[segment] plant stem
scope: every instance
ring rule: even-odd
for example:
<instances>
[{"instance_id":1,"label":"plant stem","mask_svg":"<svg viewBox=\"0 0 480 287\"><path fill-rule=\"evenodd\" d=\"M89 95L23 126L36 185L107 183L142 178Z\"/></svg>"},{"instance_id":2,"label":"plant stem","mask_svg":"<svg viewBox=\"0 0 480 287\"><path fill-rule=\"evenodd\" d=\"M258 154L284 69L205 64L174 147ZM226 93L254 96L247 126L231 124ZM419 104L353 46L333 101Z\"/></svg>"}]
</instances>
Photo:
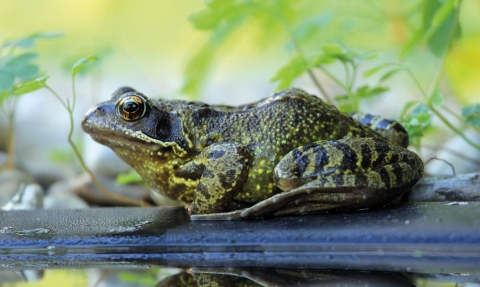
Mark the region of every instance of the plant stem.
<instances>
[{"instance_id":1,"label":"plant stem","mask_svg":"<svg viewBox=\"0 0 480 287\"><path fill-rule=\"evenodd\" d=\"M320 91L324 96L326 100L326 102L331 103L330 97L328 95L326 91L320 83L314 74L315 73L311 70L313 69L308 69L308 71L307 71L314 84Z\"/></svg>"},{"instance_id":2,"label":"plant stem","mask_svg":"<svg viewBox=\"0 0 480 287\"><path fill-rule=\"evenodd\" d=\"M344 89L350 94L350 91L347 86L334 76L327 70L322 66L320 65L317 67L322 70L327 76Z\"/></svg>"},{"instance_id":3,"label":"plant stem","mask_svg":"<svg viewBox=\"0 0 480 287\"><path fill-rule=\"evenodd\" d=\"M73 132L74 128L73 109L73 103L71 106L68 100L66 104L55 91L47 85L45 83L45 87L54 94L54 95L62 104L67 110L69 115L70 123L70 128L68 136L68 141L79 161L82 167L89 175L94 185L105 195L116 200L125 204L136 206L150 206L150 204L146 202L132 199L112 192L103 187L91 170L87 166L80 152L75 144L72 139Z\"/></svg>"}]
</instances>

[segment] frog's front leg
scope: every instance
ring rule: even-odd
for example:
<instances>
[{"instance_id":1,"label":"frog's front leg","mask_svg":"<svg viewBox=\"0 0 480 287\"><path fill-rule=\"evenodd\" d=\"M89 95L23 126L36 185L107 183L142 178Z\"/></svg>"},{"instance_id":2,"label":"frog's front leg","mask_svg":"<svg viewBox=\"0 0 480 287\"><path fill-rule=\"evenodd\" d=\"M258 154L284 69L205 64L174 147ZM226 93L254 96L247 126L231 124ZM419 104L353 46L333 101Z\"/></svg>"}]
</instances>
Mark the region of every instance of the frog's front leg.
<instances>
[{"instance_id":1,"label":"frog's front leg","mask_svg":"<svg viewBox=\"0 0 480 287\"><path fill-rule=\"evenodd\" d=\"M349 138L331 141L320 141L295 149L285 156L275 168L274 177L275 182L284 192L254 206L242 213L242 217L257 216L272 213L277 214L308 213L336 209L342 210L375 207L389 202L401 196L415 184L421 177L423 173L423 163L417 154L381 138Z\"/></svg>"},{"instance_id":2,"label":"frog's front leg","mask_svg":"<svg viewBox=\"0 0 480 287\"><path fill-rule=\"evenodd\" d=\"M190 174L192 178L200 178L194 192L194 199L190 208L193 214L203 214L219 212L223 211L229 204L242 187L248 173L248 166L250 157L250 153L246 147L236 143L230 142L223 142L210 145L204 150L193 160L180 168L176 173L179 174Z\"/></svg>"}]
</instances>

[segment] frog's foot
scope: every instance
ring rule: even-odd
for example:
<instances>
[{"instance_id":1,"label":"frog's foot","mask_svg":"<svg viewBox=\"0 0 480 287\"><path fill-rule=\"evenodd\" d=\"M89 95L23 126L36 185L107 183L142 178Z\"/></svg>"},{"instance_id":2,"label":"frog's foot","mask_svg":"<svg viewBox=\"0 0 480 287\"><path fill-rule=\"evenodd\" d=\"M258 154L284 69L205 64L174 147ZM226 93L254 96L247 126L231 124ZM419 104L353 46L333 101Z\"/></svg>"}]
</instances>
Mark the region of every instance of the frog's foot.
<instances>
[{"instance_id":1,"label":"frog's foot","mask_svg":"<svg viewBox=\"0 0 480 287\"><path fill-rule=\"evenodd\" d=\"M286 155L279 163L275 169L275 182L284 191L241 212L242 217L262 216L269 214L281 214L308 213L330 210L348 210L375 207L389 202L401 196L413 186L421 177L423 173L423 163L417 154L381 138L347 138L335 141L321 141L298 148Z\"/></svg>"},{"instance_id":2,"label":"frog's foot","mask_svg":"<svg viewBox=\"0 0 480 287\"><path fill-rule=\"evenodd\" d=\"M235 196L241 188L248 171L248 163L250 158L250 154L247 148L239 144L230 142L221 142L209 146L198 155L195 159L181 167L176 173L176 176L186 178L195 179L199 180L194 193L194 198L193 202L190 206L191 213L200 214L213 213L223 211L233 200Z\"/></svg>"},{"instance_id":3,"label":"frog's foot","mask_svg":"<svg viewBox=\"0 0 480 287\"><path fill-rule=\"evenodd\" d=\"M418 181L416 180L411 181L408 185L395 189L378 188L375 183L378 178L379 171L373 171L361 177L357 175L342 175L344 182L355 182L355 186L341 185L333 187L327 182L338 182L338 176L332 175L315 180L295 189L277 194L272 197L260 202L249 208L242 210L240 216L244 218L274 215L306 214L334 210L351 210L368 208L380 206L389 202L402 195ZM406 164L400 164L400 166L406 167ZM391 167L383 167L388 170ZM369 178L373 181L369 183Z\"/></svg>"}]
</instances>

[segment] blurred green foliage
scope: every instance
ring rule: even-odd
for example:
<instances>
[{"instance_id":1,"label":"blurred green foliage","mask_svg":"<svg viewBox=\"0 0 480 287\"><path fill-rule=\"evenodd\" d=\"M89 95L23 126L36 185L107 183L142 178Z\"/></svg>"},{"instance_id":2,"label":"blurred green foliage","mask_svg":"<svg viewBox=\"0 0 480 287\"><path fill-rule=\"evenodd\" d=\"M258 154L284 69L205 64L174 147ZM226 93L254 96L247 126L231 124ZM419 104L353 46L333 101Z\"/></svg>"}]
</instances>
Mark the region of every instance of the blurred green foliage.
<instances>
[{"instance_id":1,"label":"blurred green foliage","mask_svg":"<svg viewBox=\"0 0 480 287\"><path fill-rule=\"evenodd\" d=\"M40 77L40 69L36 62L40 54L34 52L28 51L35 47L36 41L42 39L52 39L63 35L59 33L37 33L21 39L4 42L0 48L0 107L3 107L3 103L7 98L21 95L33 91L42 87L41 83L46 81L47 77Z\"/></svg>"},{"instance_id":2,"label":"blurred green foliage","mask_svg":"<svg viewBox=\"0 0 480 287\"><path fill-rule=\"evenodd\" d=\"M461 136L470 144L480 150L479 146L464 137L463 133L444 117L440 110L444 97L440 92L439 86L444 70L445 61L456 40L461 38L461 28L459 18L462 0L429 0L405 1L405 5L409 5L413 8L403 16L405 21L413 22L410 40L406 41L398 54L398 62L382 63L363 72L363 80L359 75L360 68L366 61L376 58L378 53L372 51L358 52L341 42L328 42L322 31L339 16L326 12L319 12L311 7L302 5L306 1L288 0L232 0L228 1L218 0L205 0L206 8L190 16L189 20L196 29L207 31L211 34L209 40L191 60L188 66L182 91L189 94L199 94L215 59L216 51L225 44L234 31L244 25L256 25L260 27L261 38L278 38L280 34L284 36L284 44L293 56L272 76L271 80L278 83L276 90L288 88L299 77L307 74L323 96L329 102L333 102L319 79L318 74L325 75L345 91L332 97L340 110L348 113L358 111L361 101L384 93L391 88L386 84L387 80L400 72L406 73L415 84L418 90L418 100L406 103L399 118L409 133L413 145L419 146L425 133L431 130L432 116L436 115L448 127ZM400 61L408 57L416 49L421 49L423 45L427 46L431 54L438 60L430 83L421 83L412 70ZM478 125L478 104L463 109L462 114L470 125ZM385 13L388 4L384 2L362 1L363 4L378 12L380 17ZM365 80L374 75L379 78L375 85L365 84ZM343 67L343 75L336 75L337 69L331 69L332 65ZM308 4L315 5L310 0Z\"/></svg>"}]
</instances>

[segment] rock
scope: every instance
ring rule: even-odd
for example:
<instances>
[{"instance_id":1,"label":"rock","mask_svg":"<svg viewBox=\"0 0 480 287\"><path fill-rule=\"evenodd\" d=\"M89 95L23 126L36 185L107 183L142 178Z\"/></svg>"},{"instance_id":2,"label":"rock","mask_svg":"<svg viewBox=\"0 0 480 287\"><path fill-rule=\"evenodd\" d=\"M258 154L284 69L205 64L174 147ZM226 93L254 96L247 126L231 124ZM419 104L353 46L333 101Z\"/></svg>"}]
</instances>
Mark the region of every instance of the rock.
<instances>
[{"instance_id":1,"label":"rock","mask_svg":"<svg viewBox=\"0 0 480 287\"><path fill-rule=\"evenodd\" d=\"M75 179L72 183L74 193L76 194L90 204L113 206L131 206L131 204L126 203L106 195L99 190L92 182L88 174L83 174ZM98 181L108 190L117 194L139 201L150 201L149 190L145 187L137 185L125 185L121 186L116 184L114 178L98 175L97 176Z\"/></svg>"},{"instance_id":2,"label":"rock","mask_svg":"<svg viewBox=\"0 0 480 287\"><path fill-rule=\"evenodd\" d=\"M85 150L89 152L85 152L85 161L87 165L92 171L95 175L102 175L106 176L115 177L120 173L126 173L132 169L124 162L109 148L105 146L99 144L95 142L88 136L85 141Z\"/></svg>"},{"instance_id":3,"label":"rock","mask_svg":"<svg viewBox=\"0 0 480 287\"><path fill-rule=\"evenodd\" d=\"M1 210L20 210L43 209L43 200L44 192L41 186L37 184L30 184L26 185L21 185L18 192L11 198L9 202L2 206Z\"/></svg>"},{"instance_id":4,"label":"rock","mask_svg":"<svg viewBox=\"0 0 480 287\"><path fill-rule=\"evenodd\" d=\"M49 186L60 180L73 177L76 174L78 174L78 171L76 171L72 168L70 168L57 164L46 162L22 161L26 171L35 178L36 182L41 185L44 189L48 189Z\"/></svg>"},{"instance_id":5,"label":"rock","mask_svg":"<svg viewBox=\"0 0 480 287\"><path fill-rule=\"evenodd\" d=\"M9 202L12 197L19 191L21 186L31 184L35 182L33 177L26 173L22 171L18 170L9 170L5 169L5 170L0 171L0 206L2 206Z\"/></svg>"},{"instance_id":6,"label":"rock","mask_svg":"<svg viewBox=\"0 0 480 287\"><path fill-rule=\"evenodd\" d=\"M62 180L56 182L50 186L47 190L47 194L44 200L44 209L75 209L88 208L89 206L87 202L78 196L73 192L73 187L72 180Z\"/></svg>"}]
</instances>

